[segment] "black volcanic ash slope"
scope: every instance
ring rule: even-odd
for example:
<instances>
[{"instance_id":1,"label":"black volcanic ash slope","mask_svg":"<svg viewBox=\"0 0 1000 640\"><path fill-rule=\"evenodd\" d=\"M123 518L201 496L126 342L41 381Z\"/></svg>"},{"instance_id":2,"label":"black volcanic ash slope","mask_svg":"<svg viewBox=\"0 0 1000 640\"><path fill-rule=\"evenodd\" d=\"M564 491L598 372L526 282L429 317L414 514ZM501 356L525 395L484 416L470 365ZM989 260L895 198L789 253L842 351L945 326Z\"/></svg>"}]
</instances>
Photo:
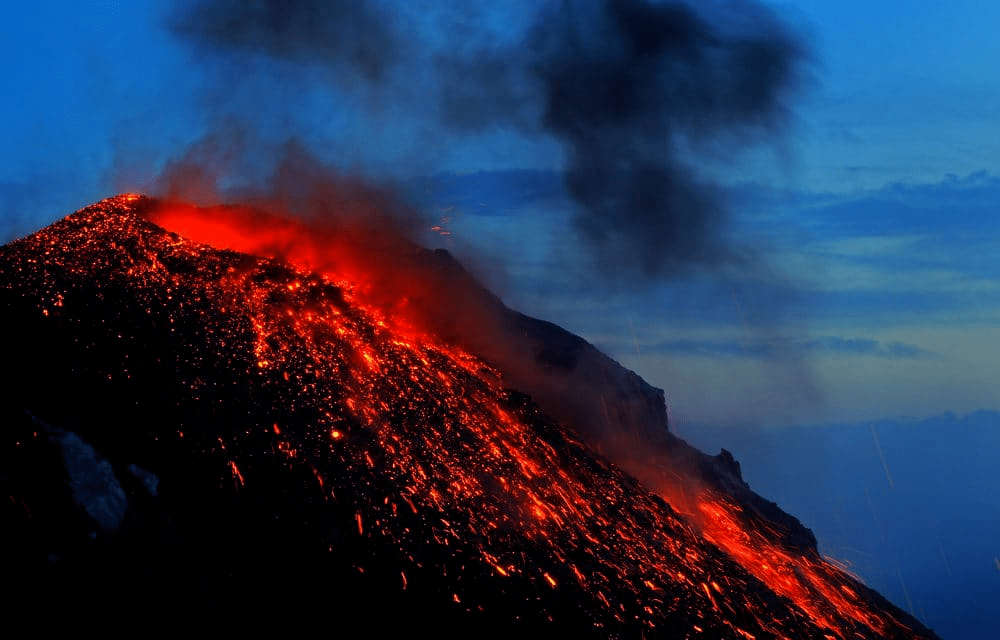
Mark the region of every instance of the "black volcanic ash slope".
<instances>
[{"instance_id":1,"label":"black volcanic ash slope","mask_svg":"<svg viewBox=\"0 0 1000 640\"><path fill-rule=\"evenodd\" d=\"M557 633L588 637L734 638L935 637L862 586L844 578L854 612L838 612L820 601L794 602L755 577L654 495L580 443L524 395L504 388L500 374L472 354L406 335L356 299L350 287L278 262L195 244L155 226L139 215L151 200L123 195L89 207L27 238L0 248L0 307L7 333L0 447L1 524L8 542L0 553L0 570L16 591L3 604L36 623L45 612L141 612L154 621L191 622L204 616L229 624L324 622L340 636L376 636L425 628L447 637L483 632Z\"/></svg>"}]
</instances>

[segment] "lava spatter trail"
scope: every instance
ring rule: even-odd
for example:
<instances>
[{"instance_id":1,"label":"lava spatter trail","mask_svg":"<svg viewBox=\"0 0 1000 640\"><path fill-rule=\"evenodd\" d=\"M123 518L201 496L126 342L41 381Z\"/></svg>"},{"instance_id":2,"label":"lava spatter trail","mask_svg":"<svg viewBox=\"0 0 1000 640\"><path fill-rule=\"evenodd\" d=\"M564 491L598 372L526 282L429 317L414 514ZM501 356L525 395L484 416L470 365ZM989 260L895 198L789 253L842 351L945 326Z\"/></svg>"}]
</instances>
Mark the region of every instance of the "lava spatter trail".
<instances>
[{"instance_id":1,"label":"lava spatter trail","mask_svg":"<svg viewBox=\"0 0 1000 640\"><path fill-rule=\"evenodd\" d=\"M105 200L0 250L2 308L18 340L9 353L16 376L6 388L5 411L78 433L106 457L130 499L120 530L95 533L132 551L102 551L122 577L133 577L136 548L152 544L156 555L167 549L207 582L201 596L270 618L285 615L289 604L372 633L427 626L447 635L478 629L567 632L594 637L739 638L829 638L934 637L861 585L822 561L775 545L767 532L748 531L739 506L703 493L700 518L681 516L668 503L595 454L565 428L543 414L527 395L505 388L503 375L475 355L438 341L366 301L363 277L355 273L315 273L281 261L208 246L158 227L144 214L156 203L136 195ZM87 552L32 536L39 525L16 512L12 519L29 553L80 556ZM126 468L133 463L161 478L156 497L129 490ZM30 488L5 480L13 504L40 500ZM357 611L374 597L393 615L374 621ZM162 561L146 573L182 581L187 573ZM170 535L149 532L168 520ZM37 426L26 441L40 441Z\"/></svg>"}]
</instances>

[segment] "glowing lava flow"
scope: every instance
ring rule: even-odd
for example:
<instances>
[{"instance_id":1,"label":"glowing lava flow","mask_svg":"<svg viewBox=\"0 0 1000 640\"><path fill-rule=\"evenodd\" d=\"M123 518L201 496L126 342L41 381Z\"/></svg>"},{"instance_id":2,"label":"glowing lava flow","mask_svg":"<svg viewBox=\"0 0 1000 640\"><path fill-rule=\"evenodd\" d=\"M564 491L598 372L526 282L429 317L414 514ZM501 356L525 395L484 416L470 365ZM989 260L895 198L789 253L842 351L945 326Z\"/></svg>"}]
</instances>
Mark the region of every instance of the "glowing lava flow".
<instances>
[{"instance_id":1,"label":"glowing lava flow","mask_svg":"<svg viewBox=\"0 0 1000 640\"><path fill-rule=\"evenodd\" d=\"M887 637L909 633L910 629L890 615L877 613L859 598L859 586L853 578L821 559L817 554L802 552L795 553L774 542L778 535L769 536L748 526L741 516L740 507L723 498L706 493L699 497L698 508L702 516L699 520L706 539L716 544L741 565L779 594L788 598L834 637L843 637L840 630L857 624Z\"/></svg>"},{"instance_id":2,"label":"glowing lava flow","mask_svg":"<svg viewBox=\"0 0 1000 640\"><path fill-rule=\"evenodd\" d=\"M147 335L101 316L81 354L120 344L125 355L93 367L95 383L142 385L142 377L167 366L177 383L153 400L177 403L176 418L163 417L150 447L177 447L210 460L225 491L254 492L274 468L297 472L320 503L342 516L335 530L358 551L346 558L358 574L408 592L424 590L427 601L477 620L509 619L586 630L600 637L830 638L931 637L904 624L846 575L816 558L784 549L765 533L748 529L737 505L704 493L698 506L701 517L687 520L540 412L527 396L505 389L501 375L483 361L398 321L351 283L365 278L352 271L313 273L279 261L208 247L204 242L281 257L322 270L338 264L357 266L346 248L342 257L294 253L301 224L271 219L265 243L248 224L232 224L236 210L218 210L208 225L193 208L155 219L169 228L174 221L194 237L165 232L142 216L154 203L138 196L121 196L96 204L39 233L3 248L0 263L19 278L6 286L11 299L31 301L39 321L60 330L79 326L78 313L95 306L142 319L172 346L162 347ZM141 340L170 355L155 356L131 345ZM224 415L225 428L215 434L204 429Z\"/></svg>"},{"instance_id":3,"label":"glowing lava flow","mask_svg":"<svg viewBox=\"0 0 1000 640\"><path fill-rule=\"evenodd\" d=\"M794 554L773 541L778 538L754 532L740 516L741 507L709 491L700 492L694 519L706 537L749 572L802 609L813 621L834 634L855 622L882 635L895 630L909 630L890 617L875 614L859 601L857 591L839 569L801 552ZM190 207L170 206L157 209L153 219L159 224L193 240L215 246L268 257L282 257L307 268L327 269L336 262L328 255L338 243L321 229L309 229L301 223L240 209L218 209L209 214ZM389 380L403 375L428 395L433 391L422 384L418 374L430 367L427 355L411 342L395 339L379 357L361 347L360 370L388 376ZM276 362L290 362L291 354L267 347L313 341L308 337L328 328L330 313L319 312L296 317L293 323L297 340L272 339L283 330L275 325L256 325L258 340L256 351L261 368ZM527 521L536 526L549 520L562 525L566 516L575 516L583 524L593 516L579 496L559 495L559 508L552 511L541 497L529 491L515 501L533 517ZM543 457L542 463L516 456L524 448L504 442L503 449L492 443L487 451L481 452L485 470L516 467L525 478L545 476L543 469L558 469L554 459ZM347 403L362 423L375 430L391 408L357 377L351 396L363 399ZM468 479L462 459L439 460L459 482L449 490L460 500L475 499L479 487ZM395 435L388 449L407 467L414 456ZM490 427L468 410L456 416L456 424L482 430ZM334 331L349 343L361 345L365 341L356 331L339 324ZM364 272L347 276L341 271L326 274L348 288L351 282L364 282ZM503 424L505 432L517 433L519 424L508 415L494 410L495 418ZM488 554L499 574L506 576L519 569ZM453 349L448 352L453 360L467 366L474 360ZM380 317L378 310L368 307L367 311L383 329L392 320ZM313 363L318 370L328 370L331 365L315 353ZM722 592L716 580L711 590L702 583L705 592L715 605L713 594ZM442 376L440 381L448 390L460 383ZM253 315L265 319L272 316L259 307ZM548 584L557 585L548 572L542 572ZM421 336L422 345L433 342L431 336ZM475 455L475 450L466 450L463 455ZM569 568L580 579L575 565ZM472 375L487 372L482 367ZM545 535L544 527L535 535Z\"/></svg>"}]
</instances>

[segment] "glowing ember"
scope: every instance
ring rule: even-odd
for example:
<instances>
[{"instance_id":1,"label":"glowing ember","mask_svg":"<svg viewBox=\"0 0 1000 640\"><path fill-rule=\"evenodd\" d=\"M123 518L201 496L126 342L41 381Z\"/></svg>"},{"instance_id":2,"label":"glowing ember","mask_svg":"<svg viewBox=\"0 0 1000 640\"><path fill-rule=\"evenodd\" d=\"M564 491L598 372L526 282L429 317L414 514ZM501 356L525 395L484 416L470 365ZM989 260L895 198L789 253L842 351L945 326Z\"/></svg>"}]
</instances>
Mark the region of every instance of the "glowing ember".
<instances>
[{"instance_id":1,"label":"glowing ember","mask_svg":"<svg viewBox=\"0 0 1000 640\"><path fill-rule=\"evenodd\" d=\"M4 300L27 334L61 336L58 348L92 358L64 375L102 402L128 394L151 406L146 449L191 455L215 471L220 491L236 491L243 501L266 493L275 474L292 474L314 520L334 519L326 551L365 584L420 600L409 606L522 628L574 629L605 637L852 638L933 636L816 554L792 550L779 543L780 533L753 528L738 504L704 489L685 516L598 456L563 427L541 413L528 396L507 389L498 370L414 325L401 301L392 305L373 295L350 250L323 234L302 243L303 225L239 210L200 211L190 207L160 208L157 220L176 233L167 233L139 215L154 205L149 199L121 195L88 208L62 222L2 249L0 265L7 276ZM38 393L24 383L25 407L48 416ZM240 254L236 250L288 259L290 263ZM161 390L145 381L169 379Z\"/></svg>"}]
</instances>

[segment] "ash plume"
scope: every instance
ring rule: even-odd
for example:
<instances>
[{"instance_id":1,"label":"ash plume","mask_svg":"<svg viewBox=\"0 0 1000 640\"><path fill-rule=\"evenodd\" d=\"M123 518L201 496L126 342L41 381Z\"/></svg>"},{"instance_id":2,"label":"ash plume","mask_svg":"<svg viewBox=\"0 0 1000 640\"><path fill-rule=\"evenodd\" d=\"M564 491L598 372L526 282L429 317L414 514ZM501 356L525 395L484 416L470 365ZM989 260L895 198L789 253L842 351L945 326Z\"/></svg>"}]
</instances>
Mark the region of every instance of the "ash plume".
<instances>
[{"instance_id":1,"label":"ash plume","mask_svg":"<svg viewBox=\"0 0 1000 640\"><path fill-rule=\"evenodd\" d=\"M706 154L733 160L741 150L779 135L789 115L788 102L800 86L808 56L807 46L769 10L752 2L704 4L615 0L593 3L555 2L544 5L519 37L497 37L505 28L490 10L449 5L419 16L406 14L393 4L374 1L341 3L312 0L240 2L233 0L202 0L185 5L169 19L174 32L210 50L250 53L331 71L333 89L366 104L379 99L410 118L394 124L439 130L441 138L464 142L495 131L558 142L565 156L564 176L567 191L578 205L573 227L592 260L605 274L643 280L678 277L696 270L719 270L752 261L754 252L727 239L728 206L720 188L704 172L695 159ZM426 26L450 11L453 15L448 43L434 40Z\"/></svg>"},{"instance_id":2,"label":"ash plume","mask_svg":"<svg viewBox=\"0 0 1000 640\"><path fill-rule=\"evenodd\" d=\"M410 249L422 243L415 232L432 224L394 197L391 185L369 188L372 180L330 165L329 157L372 159L372 165L397 150L377 142L388 131L402 146L416 142L410 166L424 176L439 170L448 148L479 144L493 134L546 142L562 149L564 187L575 203L569 251L562 266L584 262L598 273L590 281L642 287L708 273L743 286L788 289L755 246L733 241L725 190L713 182L703 160L735 161L747 147L780 138L809 60L808 47L768 9L751 2L689 4L640 0L556 1L531 6L532 16L513 27L503 8L444 3L417 10L374 0L335 9L322 0L261 1L191 0L170 16L169 26L207 60L223 62L213 105L224 121L161 177L161 194L181 198L233 203L300 218L327 246L322 255L359 264L375 275L373 303L407 318L447 343L460 345L500 366L514 385L531 386L545 409L575 423L636 474L653 467L631 453L661 446L662 433L635 433L635 423L666 425L664 412L599 398L568 399L566 375L589 376L580 356L555 358L568 366L552 368L517 322L504 322L499 300L483 294L464 272ZM284 74L310 91L322 79L337 109L346 109L361 126L357 144L323 148L312 133L288 123L304 122L286 85L273 97L257 81ZM795 370L796 389L784 397L816 397L797 353L781 361ZM306 142L268 150L263 137L286 134ZM783 305L769 305L757 326L773 325ZM255 97L252 110L240 99L249 93ZM249 185L247 189L219 188L222 183Z\"/></svg>"},{"instance_id":3,"label":"ash plume","mask_svg":"<svg viewBox=\"0 0 1000 640\"><path fill-rule=\"evenodd\" d=\"M178 32L199 41L225 47L253 49L278 58L304 62L321 61L358 73L369 81L379 81L387 68L398 63L395 43L397 36L380 10L370 2L328 2L313 0L267 0L251 2L236 0L215 0L193 4L174 16L171 26Z\"/></svg>"},{"instance_id":4,"label":"ash plume","mask_svg":"<svg viewBox=\"0 0 1000 640\"><path fill-rule=\"evenodd\" d=\"M209 224L220 223L234 230L230 238L213 240L231 243L228 248L290 261L322 273L351 274L363 280L365 301L448 344L459 344L481 352L493 345L504 345L491 354L494 360L516 360L520 369L532 367L530 351L516 331L504 325L501 301L485 289L448 252L423 250L430 221L419 211L398 198L391 184L379 184L345 174L320 160L294 139L277 150L272 173L250 184L230 160L242 150L229 148L223 142L239 136L207 136L189 149L185 156L167 164L155 187L165 198L153 218L162 222L163 213L182 211L184 216ZM223 185L223 179L236 180L235 184Z\"/></svg>"}]
</instances>

